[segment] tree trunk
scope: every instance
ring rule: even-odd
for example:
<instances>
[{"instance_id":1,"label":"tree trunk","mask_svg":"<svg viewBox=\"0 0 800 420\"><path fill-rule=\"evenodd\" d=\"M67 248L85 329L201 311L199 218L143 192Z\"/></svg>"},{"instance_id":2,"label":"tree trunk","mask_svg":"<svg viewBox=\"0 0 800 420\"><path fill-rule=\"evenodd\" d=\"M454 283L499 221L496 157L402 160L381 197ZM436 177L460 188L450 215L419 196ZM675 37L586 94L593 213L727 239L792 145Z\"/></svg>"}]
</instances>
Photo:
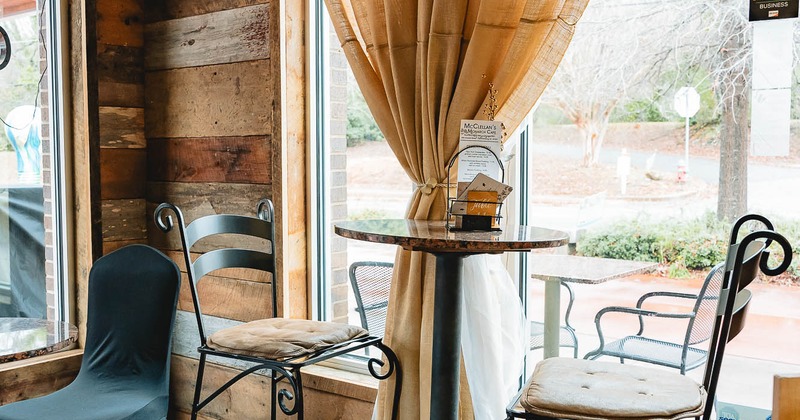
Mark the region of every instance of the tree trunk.
<instances>
[{"instance_id":1,"label":"tree trunk","mask_svg":"<svg viewBox=\"0 0 800 420\"><path fill-rule=\"evenodd\" d=\"M717 219L732 221L747 212L747 170L750 134L749 122L750 104L750 91L747 81L749 68L736 75L730 75L736 87L734 97L723 99L720 138L720 163L718 197ZM735 36L726 46L732 49L741 48L741 42Z\"/></svg>"},{"instance_id":2,"label":"tree trunk","mask_svg":"<svg viewBox=\"0 0 800 420\"><path fill-rule=\"evenodd\" d=\"M588 123L578 125L579 132L583 140L583 167L590 167L598 164L603 141L608 128L608 117L601 120L591 120L587 119Z\"/></svg>"}]
</instances>

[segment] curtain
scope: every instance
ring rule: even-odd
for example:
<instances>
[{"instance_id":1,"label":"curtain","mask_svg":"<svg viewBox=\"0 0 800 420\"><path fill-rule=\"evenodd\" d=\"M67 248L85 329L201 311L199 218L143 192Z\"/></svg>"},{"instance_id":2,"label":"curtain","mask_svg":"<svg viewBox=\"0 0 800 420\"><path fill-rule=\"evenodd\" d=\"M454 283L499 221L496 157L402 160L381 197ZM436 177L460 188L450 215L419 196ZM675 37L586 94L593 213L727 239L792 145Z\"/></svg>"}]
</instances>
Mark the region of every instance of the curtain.
<instances>
[{"instance_id":1,"label":"curtain","mask_svg":"<svg viewBox=\"0 0 800 420\"><path fill-rule=\"evenodd\" d=\"M458 148L460 120L465 119L488 119L483 111L488 101L489 82L493 83L498 107L495 119L504 122L507 132L512 132L534 105L561 60L588 0L495 0L489 1L325 0L335 29L358 84L375 119L397 159L417 188L409 202L407 217L412 219L443 220L446 215L447 164ZM404 377L399 413L402 419L429 418L430 407L434 258L426 253L397 250L384 341L399 355ZM468 382L462 368L461 393L461 419L486 418L474 409L469 389L479 384ZM390 418L393 382L381 381L377 404L378 418ZM469 288L476 282L464 278L465 295L476 295ZM485 391L472 389L476 395Z\"/></svg>"}]
</instances>

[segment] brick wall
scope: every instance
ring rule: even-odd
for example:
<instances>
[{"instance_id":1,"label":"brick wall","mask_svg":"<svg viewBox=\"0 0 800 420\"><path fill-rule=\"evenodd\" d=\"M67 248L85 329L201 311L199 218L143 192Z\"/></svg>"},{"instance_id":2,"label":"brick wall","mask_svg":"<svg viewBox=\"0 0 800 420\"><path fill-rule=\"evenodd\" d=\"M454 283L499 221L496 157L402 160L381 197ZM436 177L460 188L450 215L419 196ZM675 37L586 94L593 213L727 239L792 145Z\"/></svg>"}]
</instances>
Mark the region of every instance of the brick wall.
<instances>
[{"instance_id":1,"label":"brick wall","mask_svg":"<svg viewBox=\"0 0 800 420\"><path fill-rule=\"evenodd\" d=\"M333 223L347 220L347 162L346 158L347 102L347 77L348 65L335 32L331 29L329 36L330 51L329 55L330 71L329 77L330 99L330 155L329 159L331 174L329 195L331 200L332 212L331 218ZM348 284L347 246L346 239L334 234L331 238L331 282L332 320L336 322L347 323L349 307L348 302L349 282Z\"/></svg>"},{"instance_id":2,"label":"brick wall","mask_svg":"<svg viewBox=\"0 0 800 420\"><path fill-rule=\"evenodd\" d=\"M44 11L39 21L43 25L40 29L41 35L39 39L40 69L46 69L40 85L39 101L41 120L41 128L40 132L42 149L42 178L44 202L45 256L45 281L47 312L47 319L56 319L55 260L53 206L51 158L52 154L52 142L50 126L51 117L49 103L49 68L47 62L47 51L52 47L48 45L42 45L42 40L49 41L47 6ZM37 10L42 10L42 0L37 0Z\"/></svg>"}]
</instances>

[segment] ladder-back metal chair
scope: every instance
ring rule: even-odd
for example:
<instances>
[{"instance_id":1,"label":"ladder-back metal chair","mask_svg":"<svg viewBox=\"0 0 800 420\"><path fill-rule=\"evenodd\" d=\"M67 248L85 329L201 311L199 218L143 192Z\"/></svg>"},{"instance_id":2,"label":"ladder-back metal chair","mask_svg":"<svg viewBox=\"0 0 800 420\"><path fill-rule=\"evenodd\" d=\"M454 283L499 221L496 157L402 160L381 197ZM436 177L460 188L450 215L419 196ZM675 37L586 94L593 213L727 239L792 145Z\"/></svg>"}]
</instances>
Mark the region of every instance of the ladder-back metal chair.
<instances>
[{"instance_id":1,"label":"ladder-back metal chair","mask_svg":"<svg viewBox=\"0 0 800 420\"><path fill-rule=\"evenodd\" d=\"M393 351L383 344L380 337L372 336L360 327L329 322L278 318L275 288L275 225L273 204L265 198L258 203L256 212L258 217L224 214L215 214L198 218L187 225L180 209L173 204L163 203L154 212L155 222L162 231L168 232L174 227L173 214L177 220L199 335L199 362L191 416L195 420L199 411L235 383L249 374L259 371L268 373L270 380L271 419L277 419L277 407L287 416L297 415L298 420L303 418L303 384L301 369L319 362L372 346L378 348L384 354L386 362L375 358L370 358L367 365L371 374L378 379L386 379L395 374L393 418L395 418L402 381L398 360ZM243 323L211 333L206 328L201 302L204 298L197 286L199 281L209 274L225 268L236 268L254 270L267 275L267 279L272 282L271 317ZM201 399L204 372L208 355L250 362L255 364L243 370L217 389ZM196 257L198 250L192 248L199 242L212 249Z\"/></svg>"},{"instance_id":2,"label":"ladder-back metal chair","mask_svg":"<svg viewBox=\"0 0 800 420\"><path fill-rule=\"evenodd\" d=\"M661 291L648 293L639 298L635 308L615 306L603 308L596 314L595 321L600 343L598 348L586 354L584 358L593 360L603 356L618 357L622 363L627 359L650 363L679 369L681 374L700 366L706 361L707 349L697 347L712 337L715 315L725 271L724 263L720 263L711 269L697 294L692 294ZM636 334L606 343L601 324L603 316L610 313L631 314L638 317L639 329ZM676 321L682 321L685 326L683 341L676 343L645 335L645 320L650 318L672 319ZM657 300L662 303L672 300L694 301L691 311L685 312L661 312L642 308L649 299Z\"/></svg>"},{"instance_id":3,"label":"ladder-back metal chair","mask_svg":"<svg viewBox=\"0 0 800 420\"><path fill-rule=\"evenodd\" d=\"M551 358L538 363L529 381L507 407L507 418L550 419L565 419L651 418L672 419L695 417L710 420L726 344L735 338L744 327L745 318L752 294L746 287L756 278L759 271L772 276L783 273L790 265L792 257L792 247L783 236L773 230L773 226L766 218L756 215L745 215L733 225L724 271L703 380L701 384L677 372L644 366L579 359ZM765 250L774 242L782 248L783 258L775 268L768 266L769 252ZM762 222L766 228L740 236L740 227L751 221Z\"/></svg>"},{"instance_id":4,"label":"ladder-back metal chair","mask_svg":"<svg viewBox=\"0 0 800 420\"><path fill-rule=\"evenodd\" d=\"M365 261L351 263L349 270L349 277L356 302L356 311L360 317L362 327L367 330L373 335L380 337L384 336L389 294L392 277L393 263L389 262Z\"/></svg>"}]
</instances>

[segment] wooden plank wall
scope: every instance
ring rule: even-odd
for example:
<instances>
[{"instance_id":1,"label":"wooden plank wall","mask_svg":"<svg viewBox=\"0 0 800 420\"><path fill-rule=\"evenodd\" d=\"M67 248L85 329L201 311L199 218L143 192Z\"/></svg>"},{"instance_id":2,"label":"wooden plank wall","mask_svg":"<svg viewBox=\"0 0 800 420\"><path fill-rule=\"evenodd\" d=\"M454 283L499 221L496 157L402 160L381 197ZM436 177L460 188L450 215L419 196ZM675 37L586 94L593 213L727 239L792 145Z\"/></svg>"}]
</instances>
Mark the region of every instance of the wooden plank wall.
<instances>
[{"instance_id":1,"label":"wooden plank wall","mask_svg":"<svg viewBox=\"0 0 800 420\"><path fill-rule=\"evenodd\" d=\"M147 144L144 132L144 73L143 0L97 0L97 70L99 139L100 143L99 162L102 237L104 254L127 244L147 242L145 205Z\"/></svg>"},{"instance_id":2,"label":"wooden plank wall","mask_svg":"<svg viewBox=\"0 0 800 420\"><path fill-rule=\"evenodd\" d=\"M274 97L272 91L273 63L270 58L269 4L264 1L228 2L160 1L146 0L147 22L144 27L145 49L144 57L145 87L144 135L147 140L147 215L161 202L170 202L180 207L188 222L205 215L217 213L255 214L256 203L263 197L272 198L271 164ZM244 321L261 318L271 310L272 279L244 279L233 276L216 276L200 284L201 302L211 302L203 307L206 314ZM176 231L165 235L148 219L149 243L177 257L181 248ZM187 287L181 295L181 309L192 310ZM237 238L222 239L231 242Z\"/></svg>"},{"instance_id":3,"label":"wooden plank wall","mask_svg":"<svg viewBox=\"0 0 800 420\"><path fill-rule=\"evenodd\" d=\"M280 106L280 96L275 94L275 75L280 72L272 56L277 40L270 28L279 3L262 0L221 0L210 2L187 0L145 0L144 107L144 136L147 142L146 212L149 216L160 202L170 202L180 207L188 222L205 215L219 213L254 214L257 201L266 197L277 201L273 187L273 154L280 149L280 139L274 140L275 108ZM246 321L270 316L274 279L249 275L245 272L216 272L199 284L199 292L205 314L240 321ZM269 400L264 377L251 375L206 408L200 418L267 418ZM183 354L174 354L171 375L171 418L188 418L198 360ZM185 270L180 251L181 247L176 232L164 234L148 219L148 243L165 251ZM211 364L205 369L207 381L213 383L233 377L235 368ZM193 308L185 274L178 307L190 312ZM175 332L196 335L196 329ZM199 253L211 244L200 244ZM237 238L222 238L223 242Z\"/></svg>"}]
</instances>

